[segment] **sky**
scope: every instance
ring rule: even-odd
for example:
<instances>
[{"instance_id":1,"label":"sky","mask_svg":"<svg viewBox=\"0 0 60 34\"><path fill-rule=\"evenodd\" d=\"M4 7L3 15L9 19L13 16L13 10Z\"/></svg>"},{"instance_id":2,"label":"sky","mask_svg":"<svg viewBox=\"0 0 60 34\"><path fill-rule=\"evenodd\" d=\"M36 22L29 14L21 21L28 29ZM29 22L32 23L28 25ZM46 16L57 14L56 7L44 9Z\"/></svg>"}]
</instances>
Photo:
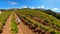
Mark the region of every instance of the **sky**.
<instances>
[{"instance_id":1,"label":"sky","mask_svg":"<svg viewBox=\"0 0 60 34\"><path fill-rule=\"evenodd\" d=\"M60 0L0 0L0 9L4 9L15 8L27 8L28 7L32 9L38 8L49 9L50 9L56 12L60 12Z\"/></svg>"}]
</instances>

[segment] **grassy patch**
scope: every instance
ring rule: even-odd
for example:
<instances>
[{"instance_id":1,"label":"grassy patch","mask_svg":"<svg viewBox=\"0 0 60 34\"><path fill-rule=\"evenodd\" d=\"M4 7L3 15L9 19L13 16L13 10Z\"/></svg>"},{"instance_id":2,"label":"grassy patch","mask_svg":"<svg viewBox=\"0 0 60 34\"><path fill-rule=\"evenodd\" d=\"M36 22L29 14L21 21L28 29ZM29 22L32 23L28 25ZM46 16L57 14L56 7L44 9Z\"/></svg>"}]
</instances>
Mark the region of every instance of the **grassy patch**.
<instances>
[{"instance_id":1,"label":"grassy patch","mask_svg":"<svg viewBox=\"0 0 60 34\"><path fill-rule=\"evenodd\" d=\"M14 34L18 33L18 29L15 19L13 14L12 19L11 28L12 34Z\"/></svg>"}]
</instances>

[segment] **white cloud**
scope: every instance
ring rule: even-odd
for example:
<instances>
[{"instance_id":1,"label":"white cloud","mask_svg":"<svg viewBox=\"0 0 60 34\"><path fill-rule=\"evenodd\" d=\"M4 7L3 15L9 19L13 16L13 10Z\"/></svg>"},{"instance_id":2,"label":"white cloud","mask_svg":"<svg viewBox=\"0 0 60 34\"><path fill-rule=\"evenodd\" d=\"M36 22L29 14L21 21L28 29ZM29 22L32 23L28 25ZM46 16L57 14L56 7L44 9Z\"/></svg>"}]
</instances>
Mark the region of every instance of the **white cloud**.
<instances>
[{"instance_id":1,"label":"white cloud","mask_svg":"<svg viewBox=\"0 0 60 34\"><path fill-rule=\"evenodd\" d=\"M41 7L36 7L39 8Z\"/></svg>"},{"instance_id":2,"label":"white cloud","mask_svg":"<svg viewBox=\"0 0 60 34\"><path fill-rule=\"evenodd\" d=\"M29 8L33 9L40 8L44 9L46 7L43 5L37 7L33 7L21 6L20 9L23 8Z\"/></svg>"},{"instance_id":3,"label":"white cloud","mask_svg":"<svg viewBox=\"0 0 60 34\"><path fill-rule=\"evenodd\" d=\"M60 8L53 8L52 10L57 11L55 10L60 10Z\"/></svg>"},{"instance_id":4,"label":"white cloud","mask_svg":"<svg viewBox=\"0 0 60 34\"><path fill-rule=\"evenodd\" d=\"M43 5L39 8L45 8L45 6Z\"/></svg>"},{"instance_id":5,"label":"white cloud","mask_svg":"<svg viewBox=\"0 0 60 34\"><path fill-rule=\"evenodd\" d=\"M23 6L20 8L27 8L27 6Z\"/></svg>"},{"instance_id":6,"label":"white cloud","mask_svg":"<svg viewBox=\"0 0 60 34\"><path fill-rule=\"evenodd\" d=\"M35 8L45 8L45 6L43 5L39 6Z\"/></svg>"},{"instance_id":7,"label":"white cloud","mask_svg":"<svg viewBox=\"0 0 60 34\"><path fill-rule=\"evenodd\" d=\"M8 1L6 2L12 5L14 5L19 4L17 2Z\"/></svg>"},{"instance_id":8,"label":"white cloud","mask_svg":"<svg viewBox=\"0 0 60 34\"><path fill-rule=\"evenodd\" d=\"M31 9L35 9L35 7L30 7Z\"/></svg>"}]
</instances>

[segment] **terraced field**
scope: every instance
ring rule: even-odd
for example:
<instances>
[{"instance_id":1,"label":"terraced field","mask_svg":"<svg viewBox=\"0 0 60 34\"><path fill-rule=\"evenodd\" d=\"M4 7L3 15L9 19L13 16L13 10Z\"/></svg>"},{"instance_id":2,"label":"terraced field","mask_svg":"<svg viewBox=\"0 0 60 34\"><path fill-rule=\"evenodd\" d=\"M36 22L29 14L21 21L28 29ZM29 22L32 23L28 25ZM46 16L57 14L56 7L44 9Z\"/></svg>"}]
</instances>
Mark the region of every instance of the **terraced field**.
<instances>
[{"instance_id":1,"label":"terraced field","mask_svg":"<svg viewBox=\"0 0 60 34\"><path fill-rule=\"evenodd\" d=\"M57 18L54 17L52 15L49 15L41 11L37 11L37 10L31 10L31 9L21 9L16 11L15 10L11 10L11 11L6 11L1 14L0 14L0 34L60 34L60 20L57 19ZM18 18L20 19L18 20ZM19 21L20 20L20 21Z\"/></svg>"}]
</instances>

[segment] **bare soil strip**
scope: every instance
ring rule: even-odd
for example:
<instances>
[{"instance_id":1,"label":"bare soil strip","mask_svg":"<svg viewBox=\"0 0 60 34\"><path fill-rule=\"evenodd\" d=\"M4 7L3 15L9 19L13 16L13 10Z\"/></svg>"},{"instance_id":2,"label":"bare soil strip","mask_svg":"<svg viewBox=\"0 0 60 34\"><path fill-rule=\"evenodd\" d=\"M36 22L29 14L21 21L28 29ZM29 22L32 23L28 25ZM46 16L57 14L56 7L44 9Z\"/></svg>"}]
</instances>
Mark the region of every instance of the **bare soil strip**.
<instances>
[{"instance_id":1,"label":"bare soil strip","mask_svg":"<svg viewBox=\"0 0 60 34\"><path fill-rule=\"evenodd\" d=\"M20 34L19 32L21 32L21 34L31 34L35 34L27 27L29 26L24 25L23 22L20 22L19 26L18 24L18 29L21 29L19 30L18 34ZM16 13L14 13L16 21L17 23L17 21L18 15L17 17Z\"/></svg>"},{"instance_id":2,"label":"bare soil strip","mask_svg":"<svg viewBox=\"0 0 60 34\"><path fill-rule=\"evenodd\" d=\"M3 26L3 30L1 34L11 34L11 30L10 25L11 25L11 21L12 13L8 18L4 27Z\"/></svg>"}]
</instances>

